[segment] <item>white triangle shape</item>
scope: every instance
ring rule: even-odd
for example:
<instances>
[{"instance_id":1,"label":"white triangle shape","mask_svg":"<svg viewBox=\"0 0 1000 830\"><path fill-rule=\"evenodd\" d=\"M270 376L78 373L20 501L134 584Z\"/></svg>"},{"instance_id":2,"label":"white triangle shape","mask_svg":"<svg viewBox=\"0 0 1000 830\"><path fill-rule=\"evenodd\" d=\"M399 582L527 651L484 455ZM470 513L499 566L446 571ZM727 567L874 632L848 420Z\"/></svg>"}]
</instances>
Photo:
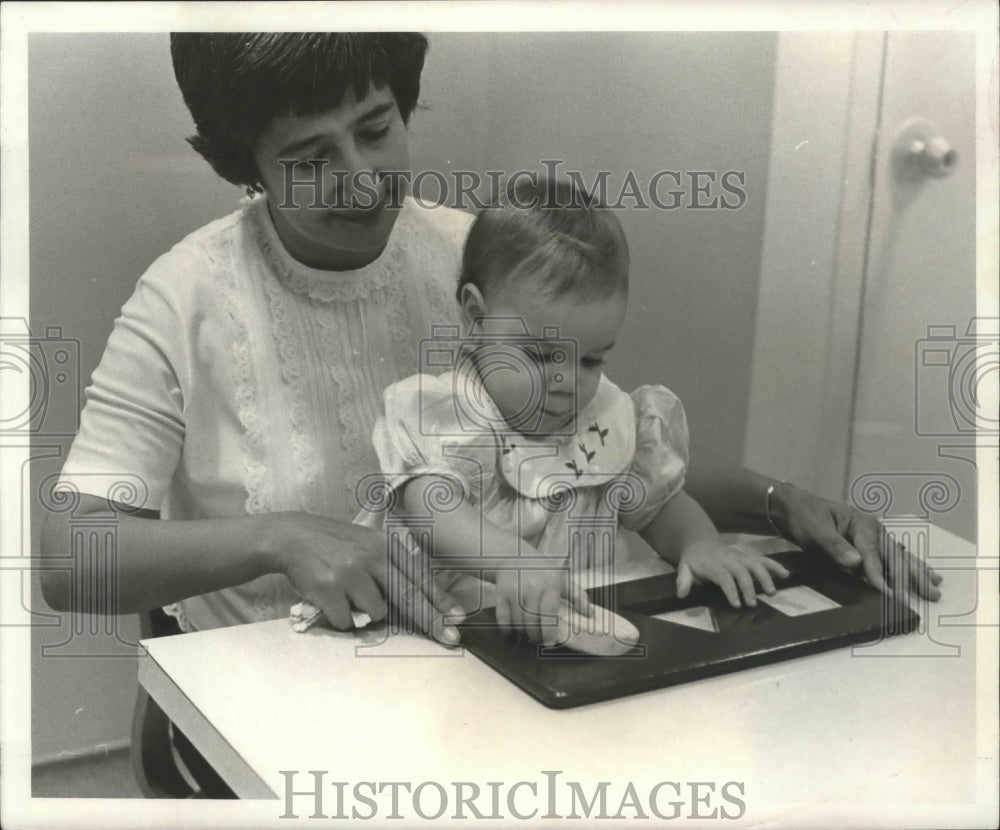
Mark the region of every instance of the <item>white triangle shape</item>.
<instances>
[{"instance_id":1,"label":"white triangle shape","mask_svg":"<svg viewBox=\"0 0 1000 830\"><path fill-rule=\"evenodd\" d=\"M710 609L705 606L697 606L691 608L651 615L656 619L714 633L719 633Z\"/></svg>"}]
</instances>

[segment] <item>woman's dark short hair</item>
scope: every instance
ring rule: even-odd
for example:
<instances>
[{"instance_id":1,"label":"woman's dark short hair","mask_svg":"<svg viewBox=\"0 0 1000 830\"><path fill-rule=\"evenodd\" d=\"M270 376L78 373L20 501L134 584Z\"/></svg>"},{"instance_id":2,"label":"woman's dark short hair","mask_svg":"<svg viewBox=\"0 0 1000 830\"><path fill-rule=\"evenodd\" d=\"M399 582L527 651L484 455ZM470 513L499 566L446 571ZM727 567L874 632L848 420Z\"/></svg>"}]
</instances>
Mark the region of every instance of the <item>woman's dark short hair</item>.
<instances>
[{"instance_id":1,"label":"woman's dark short hair","mask_svg":"<svg viewBox=\"0 0 1000 830\"><path fill-rule=\"evenodd\" d=\"M276 117L315 115L337 107L350 87L359 99L371 89L390 88L406 123L419 97L420 79L428 44L424 35L411 33L172 33L171 52L176 79L198 132L188 140L220 176L233 184L258 188L259 176L252 160L255 143Z\"/></svg>"},{"instance_id":2,"label":"woman's dark short hair","mask_svg":"<svg viewBox=\"0 0 1000 830\"><path fill-rule=\"evenodd\" d=\"M472 283L485 295L509 288L531 287L541 297L554 298L570 295L582 301L597 300L628 291L629 252L623 229L614 212L570 181L522 178L510 187L501 205L484 209L476 218L466 238L457 296L461 300L462 287Z\"/></svg>"}]
</instances>

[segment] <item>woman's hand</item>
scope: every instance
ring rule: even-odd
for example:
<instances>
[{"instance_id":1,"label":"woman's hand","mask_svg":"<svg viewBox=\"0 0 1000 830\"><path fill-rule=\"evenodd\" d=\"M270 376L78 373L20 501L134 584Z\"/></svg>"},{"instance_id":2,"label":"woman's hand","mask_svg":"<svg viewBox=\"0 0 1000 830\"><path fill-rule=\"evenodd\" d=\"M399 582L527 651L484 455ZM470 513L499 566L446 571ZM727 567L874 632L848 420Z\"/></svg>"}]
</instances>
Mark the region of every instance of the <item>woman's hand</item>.
<instances>
[{"instance_id":1,"label":"woman's hand","mask_svg":"<svg viewBox=\"0 0 1000 830\"><path fill-rule=\"evenodd\" d=\"M772 497L772 517L783 537L810 552L822 551L847 570L860 569L865 579L876 588L905 600L912 590L922 597L936 602L940 597L942 577L889 536L877 519L845 504L823 499L786 482L776 486Z\"/></svg>"},{"instance_id":2,"label":"woman's hand","mask_svg":"<svg viewBox=\"0 0 1000 830\"><path fill-rule=\"evenodd\" d=\"M677 597L682 598L687 596L694 582L712 582L722 590L731 605L735 608L741 607L740 594L748 606L755 607L757 603L755 581L766 594L775 594L772 574L781 578L788 577L788 571L777 562L765 556L726 545L716 538L691 543L683 550L677 569Z\"/></svg>"},{"instance_id":3,"label":"woman's hand","mask_svg":"<svg viewBox=\"0 0 1000 830\"><path fill-rule=\"evenodd\" d=\"M385 532L304 513L279 513L268 517L267 533L274 569L286 575L302 598L319 607L334 628L347 629L352 626L351 609L364 611L375 621L384 620L393 605L414 628L446 645L457 645L461 637L453 624L465 619L462 608L433 578L426 554L420 551L410 552L398 544L388 553Z\"/></svg>"},{"instance_id":4,"label":"woman's hand","mask_svg":"<svg viewBox=\"0 0 1000 830\"><path fill-rule=\"evenodd\" d=\"M504 631L514 630L525 635L534 643L554 646L560 639L558 623L559 607L565 603L584 617L590 617L593 613L585 592L570 576L568 568L560 570L534 570L498 569L496 573L496 616L499 627Z\"/></svg>"}]
</instances>

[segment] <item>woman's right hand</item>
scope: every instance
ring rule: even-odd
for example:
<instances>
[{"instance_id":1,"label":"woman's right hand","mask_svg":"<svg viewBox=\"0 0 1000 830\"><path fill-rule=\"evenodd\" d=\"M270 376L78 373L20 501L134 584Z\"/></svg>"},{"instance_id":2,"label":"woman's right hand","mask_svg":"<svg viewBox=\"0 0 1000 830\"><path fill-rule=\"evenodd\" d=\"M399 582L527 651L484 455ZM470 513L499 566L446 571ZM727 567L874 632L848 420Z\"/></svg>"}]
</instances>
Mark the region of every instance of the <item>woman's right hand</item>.
<instances>
[{"instance_id":1,"label":"woman's right hand","mask_svg":"<svg viewBox=\"0 0 1000 830\"><path fill-rule=\"evenodd\" d=\"M266 524L267 544L274 570L286 575L302 598L319 607L335 629L352 628L351 609L364 611L375 621L382 621L393 607L406 624L446 645L457 645L461 638L454 624L465 618L461 605L435 582L427 554L420 551L411 552L397 544L388 552L386 534L382 531L305 513L280 513L268 515Z\"/></svg>"}]
</instances>

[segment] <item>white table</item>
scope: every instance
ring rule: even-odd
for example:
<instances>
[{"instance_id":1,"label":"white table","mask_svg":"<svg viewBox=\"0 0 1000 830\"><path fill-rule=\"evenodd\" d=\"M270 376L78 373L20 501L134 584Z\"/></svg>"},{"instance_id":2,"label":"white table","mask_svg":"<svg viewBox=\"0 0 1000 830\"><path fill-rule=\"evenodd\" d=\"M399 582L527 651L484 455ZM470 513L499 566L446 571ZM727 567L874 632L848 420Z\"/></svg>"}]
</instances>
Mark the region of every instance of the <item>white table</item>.
<instances>
[{"instance_id":1,"label":"white table","mask_svg":"<svg viewBox=\"0 0 1000 830\"><path fill-rule=\"evenodd\" d=\"M449 808L442 819L422 821L407 790L400 788L397 826L436 826L460 812L454 782L471 782L481 789L473 804L489 816L496 791L503 827L538 807L536 816L517 825L557 827L564 823L546 818L550 780L559 816L585 815L568 782L577 782L588 801L606 780L607 814L614 816L632 784L652 827L663 822L649 812L649 794L658 782L677 782L657 789L656 808L669 817L677 801L682 819L722 809L726 826L828 824L849 818L868 826L955 826L995 785L996 746L982 683L995 687L996 628L973 625L996 617L996 577L981 579L972 545L936 528L930 535L932 563L945 575L943 600L918 606L922 630L878 643L830 652L567 711L547 710L468 652L446 650L423 638L396 635L377 647L373 635L323 631L295 634L284 620L143 641L148 657L140 662L139 680L242 798L279 799L263 805L276 823L288 806L301 818L317 810L313 796L287 793L314 789L312 770L322 771L322 815L338 814L336 781L347 782L342 795L345 812L371 810L353 791L372 796L364 782L384 783L371 826L381 826L392 811L390 781L443 784ZM417 807L425 813L436 813L442 792L433 784L422 788ZM591 820L566 820L572 826L592 826L600 804L595 801ZM461 807L467 823L476 813Z\"/></svg>"}]
</instances>

